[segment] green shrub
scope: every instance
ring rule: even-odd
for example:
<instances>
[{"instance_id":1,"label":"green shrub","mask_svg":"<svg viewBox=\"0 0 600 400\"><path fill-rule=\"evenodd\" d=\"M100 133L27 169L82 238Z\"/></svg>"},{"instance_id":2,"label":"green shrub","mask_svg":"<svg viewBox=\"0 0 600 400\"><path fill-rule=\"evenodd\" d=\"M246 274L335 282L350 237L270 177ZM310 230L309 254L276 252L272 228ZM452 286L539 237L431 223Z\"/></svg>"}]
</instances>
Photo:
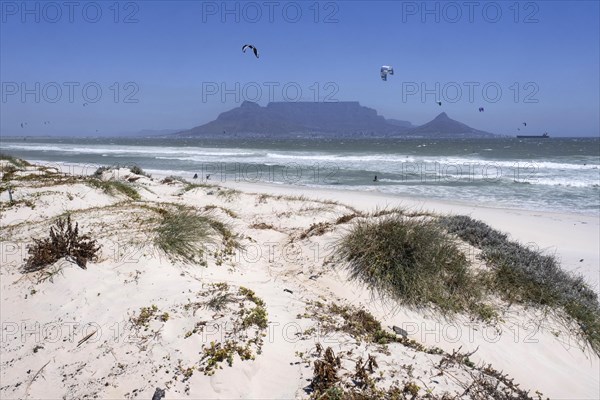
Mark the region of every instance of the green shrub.
<instances>
[{"instance_id":1,"label":"green shrub","mask_svg":"<svg viewBox=\"0 0 600 400\"><path fill-rule=\"evenodd\" d=\"M337 251L352 278L360 280L373 290L386 297L390 297L410 306L421 306L434 305L443 311L459 311L468 309L482 297L474 277L469 270L469 265L464 254L457 246L433 221L413 218L408 219L396 214L385 216L378 220L362 220L355 224L347 235L340 241Z\"/></svg>"}]
</instances>

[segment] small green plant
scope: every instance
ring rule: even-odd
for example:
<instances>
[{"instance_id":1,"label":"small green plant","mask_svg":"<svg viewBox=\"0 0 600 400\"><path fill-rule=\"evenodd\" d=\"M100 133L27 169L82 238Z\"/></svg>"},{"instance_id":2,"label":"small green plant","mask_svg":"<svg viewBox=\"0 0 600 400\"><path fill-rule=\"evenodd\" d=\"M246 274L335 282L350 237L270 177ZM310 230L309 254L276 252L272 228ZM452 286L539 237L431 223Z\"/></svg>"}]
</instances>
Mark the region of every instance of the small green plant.
<instances>
[{"instance_id":1,"label":"small green plant","mask_svg":"<svg viewBox=\"0 0 600 400\"><path fill-rule=\"evenodd\" d=\"M152 320L157 320L161 322L165 323L169 320L170 316L167 312L159 313L159 308L155 305L148 307L142 307L138 315L131 318L131 321L133 325L139 328L144 328L144 330L149 330L149 325Z\"/></svg>"},{"instance_id":2,"label":"small green plant","mask_svg":"<svg viewBox=\"0 0 600 400\"><path fill-rule=\"evenodd\" d=\"M206 303L207 307L215 311L222 311L227 305L235 300L234 296L230 293L218 293Z\"/></svg>"},{"instance_id":3,"label":"small green plant","mask_svg":"<svg viewBox=\"0 0 600 400\"><path fill-rule=\"evenodd\" d=\"M420 387L416 384L413 382L408 382L404 385L403 389L403 393L408 394L412 396L417 396L420 389Z\"/></svg>"},{"instance_id":4,"label":"small green plant","mask_svg":"<svg viewBox=\"0 0 600 400\"><path fill-rule=\"evenodd\" d=\"M142 307L138 316L132 319L133 324L138 327L142 327L147 328L149 323L154 317L158 310L158 308L155 304L150 307Z\"/></svg>"},{"instance_id":5,"label":"small green plant","mask_svg":"<svg viewBox=\"0 0 600 400\"><path fill-rule=\"evenodd\" d=\"M244 346L241 346L233 340L228 340L223 343L219 343L211 342L210 347L204 347L203 350L204 355L201 362L205 362L204 373L207 375L213 375L216 369L220 369L222 368L219 364L226 361L230 368L233 364L234 356L237 353L242 361L254 359L254 357L248 345Z\"/></svg>"}]
</instances>

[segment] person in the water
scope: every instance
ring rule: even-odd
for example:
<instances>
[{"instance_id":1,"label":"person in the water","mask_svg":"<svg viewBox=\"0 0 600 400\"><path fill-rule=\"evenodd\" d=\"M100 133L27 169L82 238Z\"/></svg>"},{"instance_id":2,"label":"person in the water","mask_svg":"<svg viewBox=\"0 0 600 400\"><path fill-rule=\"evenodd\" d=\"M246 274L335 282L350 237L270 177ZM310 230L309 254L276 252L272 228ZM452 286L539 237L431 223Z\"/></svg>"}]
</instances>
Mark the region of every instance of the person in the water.
<instances>
[{"instance_id":1,"label":"person in the water","mask_svg":"<svg viewBox=\"0 0 600 400\"><path fill-rule=\"evenodd\" d=\"M194 174L193 179L197 179L198 178L198 174L196 174L198 173Z\"/></svg>"},{"instance_id":2,"label":"person in the water","mask_svg":"<svg viewBox=\"0 0 600 400\"><path fill-rule=\"evenodd\" d=\"M378 180L377 175L375 175L373 181L373 182L377 182Z\"/></svg>"}]
</instances>

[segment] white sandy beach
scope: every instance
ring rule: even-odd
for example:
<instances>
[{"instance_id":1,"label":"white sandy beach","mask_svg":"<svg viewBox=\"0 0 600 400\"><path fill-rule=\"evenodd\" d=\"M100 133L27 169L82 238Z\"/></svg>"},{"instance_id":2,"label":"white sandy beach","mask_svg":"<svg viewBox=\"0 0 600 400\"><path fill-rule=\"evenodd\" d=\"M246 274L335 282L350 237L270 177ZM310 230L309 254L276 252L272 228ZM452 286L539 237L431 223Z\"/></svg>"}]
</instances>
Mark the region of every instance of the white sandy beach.
<instances>
[{"instance_id":1,"label":"white sandy beach","mask_svg":"<svg viewBox=\"0 0 600 400\"><path fill-rule=\"evenodd\" d=\"M152 178L136 176L133 184L141 195L141 201L131 201L122 194L110 195L80 182L50 185L45 181L21 181L14 191L15 205L8 205L8 192L2 192L0 293L2 322L0 398L151 398L157 386L166 390L166 398L219 399L242 398L255 399L308 398L305 388L310 384L316 342L344 354L342 367L352 371L357 356L376 355L381 373L380 385L415 381L421 394L462 393L469 378L459 366L439 376L440 355L423 353L394 342L384 351L372 344L361 342L342 332L319 335L318 318L302 317L315 301L361 307L373 314L388 332L394 324L406 330L409 338L428 346L437 346L446 351L476 352L469 358L476 364L489 364L511 377L534 397L536 389L551 399L600 399L600 357L582 348L554 317L512 306L495 327L463 317L448 322L422 310L413 310L380 300L358 282L350 281L344 270L331 264L332 246L352 224L331 224L323 234L303 235L315 223L329 223L348 213L400 206L412 210L471 215L533 248L556 254L565 270L582 274L593 289L600 294L600 222L598 216L502 209L479 205L411 199L368 192L311 189L302 187L234 182L218 183L239 193L204 186L183 192L181 182L161 183L162 178L154 173ZM239 234L246 250L228 255L209 253L205 266L185 264L168 258L153 246L152 233L143 223L152 213L139 205L174 203L209 210ZM215 312L205 307L188 306L215 294L213 284L224 282L231 297L239 296L239 287L247 287L265 302L269 325L264 331L249 329L234 334L241 340L263 337L248 343L255 359L243 360L236 355L230 367L225 360L212 376L199 371L204 346L226 341L237 316L232 310ZM70 262L58 262L64 269L49 279L36 273L24 274L20 271L34 238L45 238L54 219L68 210L81 229L102 244L99 261L89 262L85 270ZM144 307L149 309L157 307L146 326L130 326ZM123 169L106 173L104 179L126 180L134 175ZM240 308L253 307L250 297L236 299Z\"/></svg>"}]
</instances>

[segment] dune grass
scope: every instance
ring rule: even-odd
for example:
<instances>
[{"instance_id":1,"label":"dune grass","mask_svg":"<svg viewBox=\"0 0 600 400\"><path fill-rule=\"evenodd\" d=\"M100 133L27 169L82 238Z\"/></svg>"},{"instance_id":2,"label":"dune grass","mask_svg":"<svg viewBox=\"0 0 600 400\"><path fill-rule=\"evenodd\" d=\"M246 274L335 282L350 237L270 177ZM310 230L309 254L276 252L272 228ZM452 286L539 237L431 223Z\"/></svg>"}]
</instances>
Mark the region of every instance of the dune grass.
<instances>
[{"instance_id":1,"label":"dune grass","mask_svg":"<svg viewBox=\"0 0 600 400\"><path fill-rule=\"evenodd\" d=\"M111 180L112 181L104 181L97 179L93 178L87 180L86 183L91 186L95 188L100 189L104 192L108 194L113 195L116 193L121 193L133 200L140 200L141 196L140 195L135 188L128 184L123 182Z\"/></svg>"},{"instance_id":2,"label":"dune grass","mask_svg":"<svg viewBox=\"0 0 600 400\"><path fill-rule=\"evenodd\" d=\"M408 219L396 214L389 214L377 220L361 220L355 224L348 234L342 238L337 248L338 254L353 278L362 281L371 289L384 297L388 297L410 306L434 306L442 312L453 312L469 310L481 300L481 292L478 287L476 277L469 271L469 264L464 254L434 221L426 219Z\"/></svg>"},{"instance_id":3,"label":"dune grass","mask_svg":"<svg viewBox=\"0 0 600 400\"><path fill-rule=\"evenodd\" d=\"M556 258L510 240L507 235L493 229L484 223L465 216L446 216L438 218L407 218L399 214L388 214L378 219L363 219L354 224L349 233L342 238L338 247L338 254L354 279L358 279L386 298L391 298L410 306L433 306L443 312L466 312L483 320L491 320L497 317L496 308L485 301L492 298L501 299L509 304L538 307L550 312L564 322L576 322L579 328L575 335L584 340L595 353L600 354L600 306L597 295L581 277L565 272ZM463 251L459 247L451 235L455 235L462 240L481 250L480 257L489 268L478 271L471 269Z\"/></svg>"},{"instance_id":4,"label":"dune grass","mask_svg":"<svg viewBox=\"0 0 600 400\"><path fill-rule=\"evenodd\" d=\"M206 249L206 245L216 243L215 236L221 236L223 249L215 254L225 253L230 254L235 249L241 247L235 235L228 226L209 213L201 213L191 207L178 206L168 210L160 209L161 219L156 230L157 235L154 240L156 246L175 259L190 263L205 264L201 259Z\"/></svg>"},{"instance_id":5,"label":"dune grass","mask_svg":"<svg viewBox=\"0 0 600 400\"><path fill-rule=\"evenodd\" d=\"M143 170L142 168L136 165L132 165L134 166L130 166L129 169L133 174L140 175L150 178L151 178L151 175Z\"/></svg>"},{"instance_id":6,"label":"dune grass","mask_svg":"<svg viewBox=\"0 0 600 400\"><path fill-rule=\"evenodd\" d=\"M241 192L239 190L233 189L222 189L216 192L218 198L223 198L225 201L230 202L240 197Z\"/></svg>"},{"instance_id":7,"label":"dune grass","mask_svg":"<svg viewBox=\"0 0 600 400\"><path fill-rule=\"evenodd\" d=\"M581 277L568 273L561 268L559 262L554 256L542 254L539 250L529 248L517 242L509 240L508 236L479 221L466 216L446 216L439 219L440 223L451 233L482 251L480 256L491 268L486 281L488 290L500 296L509 302L528 306L545 307L558 312L559 317L563 316L576 321L581 330L581 334L595 353L600 354L600 306L597 295Z\"/></svg>"},{"instance_id":8,"label":"dune grass","mask_svg":"<svg viewBox=\"0 0 600 400\"><path fill-rule=\"evenodd\" d=\"M211 218L200 214L188 208L180 207L170 211L163 210L162 214L162 218L156 230L157 234L154 241L155 245L167 254L184 262L193 263L197 262L204 253L205 243L211 243L215 232L211 225L212 223Z\"/></svg>"},{"instance_id":9,"label":"dune grass","mask_svg":"<svg viewBox=\"0 0 600 400\"><path fill-rule=\"evenodd\" d=\"M0 153L0 160L8 161L8 162L17 167L22 168L29 166L31 166L31 164L25 160L17 158L13 156L4 153Z\"/></svg>"}]
</instances>

